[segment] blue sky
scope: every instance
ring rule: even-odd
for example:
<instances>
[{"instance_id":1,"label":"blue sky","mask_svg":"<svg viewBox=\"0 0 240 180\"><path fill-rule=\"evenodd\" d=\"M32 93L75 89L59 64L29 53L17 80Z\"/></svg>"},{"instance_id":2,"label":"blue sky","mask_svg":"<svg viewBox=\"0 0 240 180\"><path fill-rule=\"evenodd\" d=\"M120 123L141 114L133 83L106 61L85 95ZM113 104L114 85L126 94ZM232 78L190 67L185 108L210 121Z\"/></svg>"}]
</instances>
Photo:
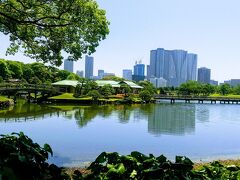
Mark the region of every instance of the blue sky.
<instances>
[{"instance_id":1,"label":"blue sky","mask_svg":"<svg viewBox=\"0 0 240 180\"><path fill-rule=\"evenodd\" d=\"M111 23L110 28L110 33L106 40L102 41L96 51L93 55L95 59L94 72L96 75L98 69L103 69L108 72L114 72L121 77L123 69L131 69L136 61L141 59L145 64L149 64L150 50L158 48L173 49L182 49L198 54L198 67L205 66L212 69L212 78L221 81L233 78L240 78L240 21L239 0L194 0L120 0L115 0L111 1L103 0L97 0L101 8L107 10L107 17ZM27 62L32 61L18 53L14 56L5 57L4 52L9 43L7 38L0 34L0 57L9 59L20 60ZM84 70L84 64L81 59L78 63L75 63L75 70Z\"/></svg>"}]
</instances>

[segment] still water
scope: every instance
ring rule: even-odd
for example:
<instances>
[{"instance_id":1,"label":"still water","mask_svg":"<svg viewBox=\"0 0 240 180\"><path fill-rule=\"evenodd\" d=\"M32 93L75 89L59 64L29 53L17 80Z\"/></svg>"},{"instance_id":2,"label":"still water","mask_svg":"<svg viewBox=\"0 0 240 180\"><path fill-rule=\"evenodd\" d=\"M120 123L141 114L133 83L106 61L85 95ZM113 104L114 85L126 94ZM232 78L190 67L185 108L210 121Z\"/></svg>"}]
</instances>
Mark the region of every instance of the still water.
<instances>
[{"instance_id":1,"label":"still water","mask_svg":"<svg viewBox=\"0 0 240 180\"><path fill-rule=\"evenodd\" d=\"M0 111L0 134L5 134L22 131L36 142L42 145L46 143L50 144L55 154L50 161L62 166L73 166L82 165L86 162L93 161L102 151L114 152L116 151L122 154L128 154L132 151L136 150L146 154L152 153L155 155L159 155L163 154L170 159L174 159L175 155L185 155L196 161L201 160L209 160L221 158L233 158L240 157L240 105L206 104L193 104L177 103L173 105L168 103L144 105L117 105L95 106L45 105L28 104L23 101L19 101L15 107Z\"/></svg>"}]
</instances>

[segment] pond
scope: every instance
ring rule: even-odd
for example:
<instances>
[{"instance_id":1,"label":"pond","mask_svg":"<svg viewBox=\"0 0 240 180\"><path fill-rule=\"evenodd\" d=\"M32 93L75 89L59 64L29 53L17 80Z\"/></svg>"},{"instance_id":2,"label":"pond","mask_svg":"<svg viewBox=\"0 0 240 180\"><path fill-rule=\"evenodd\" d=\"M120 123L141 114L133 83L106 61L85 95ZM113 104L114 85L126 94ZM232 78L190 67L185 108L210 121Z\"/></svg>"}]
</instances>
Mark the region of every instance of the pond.
<instances>
[{"instance_id":1,"label":"pond","mask_svg":"<svg viewBox=\"0 0 240 180\"><path fill-rule=\"evenodd\" d=\"M155 155L159 155L163 154L170 159L174 159L175 155L185 155L196 161L203 160L211 160L221 158L237 158L240 154L240 145L239 141L240 133L240 105L206 104L189 104L181 103L171 104L167 103L139 105L115 105L93 106L53 105L45 105L29 104L24 101L18 101L16 106L0 111L0 133L5 134L22 131L36 142L42 145L46 143L50 144L54 152L54 156L49 160L61 166L78 166L94 160L102 151L113 152L118 152L121 154L130 154L130 152L136 150L146 154L152 153Z\"/></svg>"}]
</instances>

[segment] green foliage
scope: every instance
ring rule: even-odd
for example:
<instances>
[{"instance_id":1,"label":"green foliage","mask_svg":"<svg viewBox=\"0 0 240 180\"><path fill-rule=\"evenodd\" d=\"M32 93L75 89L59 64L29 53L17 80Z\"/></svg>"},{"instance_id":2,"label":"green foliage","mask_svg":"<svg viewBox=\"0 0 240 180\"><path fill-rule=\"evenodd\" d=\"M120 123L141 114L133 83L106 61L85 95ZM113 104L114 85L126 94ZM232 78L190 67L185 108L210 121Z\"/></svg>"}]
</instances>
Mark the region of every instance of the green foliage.
<instances>
[{"instance_id":1,"label":"green foliage","mask_svg":"<svg viewBox=\"0 0 240 180\"><path fill-rule=\"evenodd\" d=\"M114 89L110 84L106 84L99 89L101 95L104 95L102 96L107 97L115 93Z\"/></svg>"},{"instance_id":2,"label":"green foliage","mask_svg":"<svg viewBox=\"0 0 240 180\"><path fill-rule=\"evenodd\" d=\"M23 50L24 54L39 61L47 62L59 66L62 64L62 52L65 51L75 60L81 58L83 54L88 54L93 53L101 40L105 39L109 31L108 27L109 23L106 18L104 10L100 9L94 0L58 0L44 1L22 0L5 0L0 2L0 32L6 35L9 35L11 43L9 48L7 49L7 53L12 55L21 50Z\"/></svg>"},{"instance_id":3,"label":"green foliage","mask_svg":"<svg viewBox=\"0 0 240 180\"><path fill-rule=\"evenodd\" d=\"M225 95L231 93L231 88L229 84L225 83L219 86L219 90L220 94Z\"/></svg>"},{"instance_id":4,"label":"green foliage","mask_svg":"<svg viewBox=\"0 0 240 180\"><path fill-rule=\"evenodd\" d=\"M141 90L146 90L150 92L152 94L156 94L157 93L157 89L153 86L153 84L148 81L140 81L138 84L144 88Z\"/></svg>"},{"instance_id":5,"label":"green foliage","mask_svg":"<svg viewBox=\"0 0 240 180\"><path fill-rule=\"evenodd\" d=\"M68 79L67 78L70 74L70 72L65 70L60 70L57 72L57 76L62 80Z\"/></svg>"},{"instance_id":6,"label":"green foliage","mask_svg":"<svg viewBox=\"0 0 240 180\"><path fill-rule=\"evenodd\" d=\"M148 90L142 90L139 94L139 96L142 100L143 101L147 102L147 103L151 101L152 95Z\"/></svg>"},{"instance_id":7,"label":"green foliage","mask_svg":"<svg viewBox=\"0 0 240 180\"><path fill-rule=\"evenodd\" d=\"M2 59L0 59L0 74L3 79L8 79L11 75L11 74L8 68L6 61Z\"/></svg>"},{"instance_id":8,"label":"green foliage","mask_svg":"<svg viewBox=\"0 0 240 180\"><path fill-rule=\"evenodd\" d=\"M76 170L72 175L65 174L62 168L57 167L56 165L47 163L48 157L54 153L51 148L47 143L42 147L36 143L35 143L28 137L21 132L19 133L13 133L10 135L0 135L0 175L1 179L21 180L30 179L60 180L65 179L65 180L72 179L77 180L106 179L149 179L176 180L188 180L192 179L201 180L207 180L214 179L223 180L227 179L232 180L240 179L240 167L236 166L223 166L220 162L216 161L199 169L193 169L193 163L189 158L181 156L176 156L175 162L171 162L163 155L156 157L151 154L147 156L139 152L135 151L130 154L125 156L121 155L116 152L112 153L108 153L104 152L99 155L94 162L93 161L87 169L91 171L87 174L83 175L80 171ZM80 119L85 113L83 115L79 114ZM95 112L99 112L97 108Z\"/></svg>"},{"instance_id":9,"label":"green foliage","mask_svg":"<svg viewBox=\"0 0 240 180\"><path fill-rule=\"evenodd\" d=\"M19 133L13 133L10 135L1 135L0 142L0 176L4 179L12 179L14 180L21 179L64 179L68 177L62 173L62 169L52 164L50 165L46 162L49 156L49 154L53 154L51 147L47 144L44 145L44 147L40 147L37 143L35 143L21 132Z\"/></svg>"},{"instance_id":10,"label":"green foliage","mask_svg":"<svg viewBox=\"0 0 240 180\"><path fill-rule=\"evenodd\" d=\"M104 80L111 80L121 82L119 81L124 81L124 79L116 76L108 76L101 78Z\"/></svg>"},{"instance_id":11,"label":"green foliage","mask_svg":"<svg viewBox=\"0 0 240 180\"><path fill-rule=\"evenodd\" d=\"M133 152L129 155L125 156L122 156L117 153L110 153L102 152L96 159L89 167L88 169L91 170L91 174L88 175L86 179L189 179L193 175L191 171L193 167L193 164L191 160L185 157L176 156L176 163L169 162L163 155L156 157L151 154L147 156L138 152Z\"/></svg>"},{"instance_id":12,"label":"green foliage","mask_svg":"<svg viewBox=\"0 0 240 180\"><path fill-rule=\"evenodd\" d=\"M93 90L89 91L87 95L91 97L92 97L93 101L97 101L101 96L101 94L96 90Z\"/></svg>"},{"instance_id":13,"label":"green foliage","mask_svg":"<svg viewBox=\"0 0 240 180\"><path fill-rule=\"evenodd\" d=\"M240 85L238 85L233 89L234 93L234 94L239 95L240 95Z\"/></svg>"},{"instance_id":14,"label":"green foliage","mask_svg":"<svg viewBox=\"0 0 240 180\"><path fill-rule=\"evenodd\" d=\"M69 80L79 80L80 78L77 74L73 73L70 73L67 77L66 79Z\"/></svg>"},{"instance_id":15,"label":"green foliage","mask_svg":"<svg viewBox=\"0 0 240 180\"><path fill-rule=\"evenodd\" d=\"M17 79L21 79L23 75L22 64L24 64L16 61L7 61L8 67L9 70L12 78Z\"/></svg>"},{"instance_id":16,"label":"green foliage","mask_svg":"<svg viewBox=\"0 0 240 180\"><path fill-rule=\"evenodd\" d=\"M125 96L129 94L130 92L131 94L131 90L132 91L130 86L126 84L122 84L121 83L120 88L121 93L125 94Z\"/></svg>"}]
</instances>

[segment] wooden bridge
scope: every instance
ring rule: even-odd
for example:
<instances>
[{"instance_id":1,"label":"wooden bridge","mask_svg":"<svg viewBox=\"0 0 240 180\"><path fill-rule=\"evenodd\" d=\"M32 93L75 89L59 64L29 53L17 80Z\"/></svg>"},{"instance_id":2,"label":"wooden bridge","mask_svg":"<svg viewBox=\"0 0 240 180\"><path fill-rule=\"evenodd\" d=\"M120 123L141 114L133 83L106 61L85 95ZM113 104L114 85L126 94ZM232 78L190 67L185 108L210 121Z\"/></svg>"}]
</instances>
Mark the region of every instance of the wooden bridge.
<instances>
[{"instance_id":1,"label":"wooden bridge","mask_svg":"<svg viewBox=\"0 0 240 180\"><path fill-rule=\"evenodd\" d=\"M218 101L221 104L240 104L240 99L235 98L223 97L211 97L193 96L171 96L159 95L155 95L154 99L157 101L166 101L166 100L170 101L171 104L173 104L177 101L185 101L185 103L191 103L191 101L197 101L199 103L210 102L212 104L216 104Z\"/></svg>"},{"instance_id":2,"label":"wooden bridge","mask_svg":"<svg viewBox=\"0 0 240 180\"><path fill-rule=\"evenodd\" d=\"M16 96L21 95L27 95L29 101L30 101L32 92L34 94L34 98L36 101L38 93L41 93L42 97L47 96L58 93L57 89L50 85L44 85L46 84L41 85L31 84L3 84L1 85L0 86L0 94L3 94L8 96L9 99L11 97L9 96L14 96L14 99L16 99Z\"/></svg>"}]
</instances>

